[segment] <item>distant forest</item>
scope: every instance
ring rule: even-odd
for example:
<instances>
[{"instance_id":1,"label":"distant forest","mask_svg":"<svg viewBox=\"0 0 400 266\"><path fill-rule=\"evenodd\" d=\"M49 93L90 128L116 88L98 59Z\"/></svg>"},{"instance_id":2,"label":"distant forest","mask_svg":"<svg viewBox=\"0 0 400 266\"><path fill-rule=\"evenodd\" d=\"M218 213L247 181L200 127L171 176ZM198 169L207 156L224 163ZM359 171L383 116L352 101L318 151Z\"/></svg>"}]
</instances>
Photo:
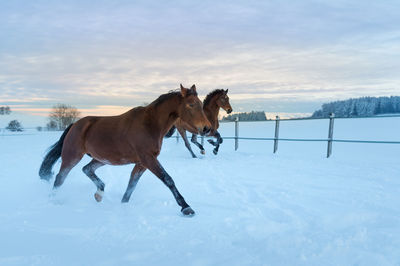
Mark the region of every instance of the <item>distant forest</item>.
<instances>
[{"instance_id":1,"label":"distant forest","mask_svg":"<svg viewBox=\"0 0 400 266\"><path fill-rule=\"evenodd\" d=\"M364 117L377 115L382 114L387 114L400 113L400 96L393 96L389 97L365 97L353 99L332 102L323 104L321 109L314 112L311 117L316 118L324 118L329 117L329 113L334 113L336 117Z\"/></svg>"},{"instance_id":2,"label":"distant forest","mask_svg":"<svg viewBox=\"0 0 400 266\"><path fill-rule=\"evenodd\" d=\"M239 121L263 121L267 120L265 113L266 112L260 111L256 111L258 112L253 111L252 112L242 113L238 113L226 116L222 118L222 121L235 121L237 117L239 117Z\"/></svg>"}]
</instances>

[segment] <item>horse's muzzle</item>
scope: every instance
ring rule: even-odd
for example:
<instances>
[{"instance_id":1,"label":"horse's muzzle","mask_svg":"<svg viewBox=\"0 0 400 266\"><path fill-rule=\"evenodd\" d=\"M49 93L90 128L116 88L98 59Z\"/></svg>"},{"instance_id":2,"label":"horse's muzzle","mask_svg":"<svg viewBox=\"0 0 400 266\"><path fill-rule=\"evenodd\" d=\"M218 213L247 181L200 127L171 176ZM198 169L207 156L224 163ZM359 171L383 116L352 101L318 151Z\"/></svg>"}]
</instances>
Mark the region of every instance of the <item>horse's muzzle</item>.
<instances>
[{"instance_id":1,"label":"horse's muzzle","mask_svg":"<svg viewBox=\"0 0 400 266\"><path fill-rule=\"evenodd\" d=\"M232 109L228 109L227 112L229 115L232 111Z\"/></svg>"}]
</instances>

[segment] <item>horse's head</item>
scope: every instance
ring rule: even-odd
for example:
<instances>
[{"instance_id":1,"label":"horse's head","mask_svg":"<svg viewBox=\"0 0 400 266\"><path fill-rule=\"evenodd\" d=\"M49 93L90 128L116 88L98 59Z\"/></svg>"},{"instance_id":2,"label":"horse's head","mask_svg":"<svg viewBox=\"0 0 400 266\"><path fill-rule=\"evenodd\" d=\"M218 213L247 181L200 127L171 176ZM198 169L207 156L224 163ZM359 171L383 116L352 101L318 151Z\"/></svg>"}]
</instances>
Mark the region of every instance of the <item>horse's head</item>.
<instances>
[{"instance_id":1,"label":"horse's head","mask_svg":"<svg viewBox=\"0 0 400 266\"><path fill-rule=\"evenodd\" d=\"M232 108L230 104L228 94L227 96L228 90L228 89L222 91L216 101L217 105L221 108L223 108L229 115L232 111Z\"/></svg>"},{"instance_id":2,"label":"horse's head","mask_svg":"<svg viewBox=\"0 0 400 266\"><path fill-rule=\"evenodd\" d=\"M181 91L182 98L183 96L183 101L179 109L179 115L180 119L184 121L194 132L198 132L201 136L209 132L211 128L211 125L204 113L203 108L202 102L198 98L195 85L192 85L191 89L184 88L181 83L180 87Z\"/></svg>"}]
</instances>

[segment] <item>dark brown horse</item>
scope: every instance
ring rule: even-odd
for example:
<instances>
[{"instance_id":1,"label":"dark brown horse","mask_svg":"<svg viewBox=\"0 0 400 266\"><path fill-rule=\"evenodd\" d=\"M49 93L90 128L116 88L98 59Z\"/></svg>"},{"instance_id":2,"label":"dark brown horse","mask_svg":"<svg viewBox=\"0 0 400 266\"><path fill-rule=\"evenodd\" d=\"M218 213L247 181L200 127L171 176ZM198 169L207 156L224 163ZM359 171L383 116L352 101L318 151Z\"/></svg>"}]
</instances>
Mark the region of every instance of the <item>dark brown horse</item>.
<instances>
[{"instance_id":1,"label":"dark brown horse","mask_svg":"<svg viewBox=\"0 0 400 266\"><path fill-rule=\"evenodd\" d=\"M220 108L224 109L228 114L232 112L232 108L230 104L228 94L227 96L228 90L217 89L208 94L204 100L203 105L203 109L206 116L211 124L211 128L210 132L207 136L213 136L218 139L216 142L212 140L207 141L215 147L213 153L216 155L219 149L219 145L224 141L221 136L217 130L219 127L218 116ZM167 137L172 136L176 128L177 128L185 143L185 145L191 154L194 159L196 156L192 150L189 142L187 138L186 131L192 132L191 142L195 144L199 148L201 153L205 154L204 148L197 140L197 131L192 126L181 119L177 119L174 125L169 131L166 136Z\"/></svg>"},{"instance_id":2,"label":"dark brown horse","mask_svg":"<svg viewBox=\"0 0 400 266\"><path fill-rule=\"evenodd\" d=\"M180 91L171 92L161 96L146 107L136 107L125 113L118 116L102 117L89 116L81 119L68 127L62 135L59 141L52 146L44 159L40 168L39 174L42 179L49 180L52 175L52 168L58 158L62 158L61 168L55 179L54 188L61 186L71 169L87 154L93 158L91 162L83 167L83 172L93 181L97 188L95 199L101 202L105 185L95 174L96 169L106 164L114 165L135 164L127 188L121 202L128 202L133 191L142 174L147 168L160 179L172 192L184 215L193 215L194 212L184 199L177 189L173 180L163 168L157 159L160 152L164 136L178 118L185 122L202 135L209 132L211 126L204 113L194 85L189 89L185 88L181 85Z\"/></svg>"}]
</instances>

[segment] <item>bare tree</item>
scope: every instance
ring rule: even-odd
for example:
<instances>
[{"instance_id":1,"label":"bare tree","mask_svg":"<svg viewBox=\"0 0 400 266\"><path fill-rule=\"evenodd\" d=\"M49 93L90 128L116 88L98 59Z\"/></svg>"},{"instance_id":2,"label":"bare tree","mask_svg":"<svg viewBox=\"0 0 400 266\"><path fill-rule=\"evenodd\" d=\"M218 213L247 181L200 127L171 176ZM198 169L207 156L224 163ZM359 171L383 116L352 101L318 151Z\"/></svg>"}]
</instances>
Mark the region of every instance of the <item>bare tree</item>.
<instances>
[{"instance_id":1,"label":"bare tree","mask_svg":"<svg viewBox=\"0 0 400 266\"><path fill-rule=\"evenodd\" d=\"M9 115L11 112L11 110L9 106L1 106L0 109L0 115Z\"/></svg>"},{"instance_id":2,"label":"bare tree","mask_svg":"<svg viewBox=\"0 0 400 266\"><path fill-rule=\"evenodd\" d=\"M51 127L55 126L58 130L62 130L66 129L69 125L75 122L79 119L80 113L77 108L74 107L69 105L63 104L58 104L54 106L53 107L53 108L49 115L49 119L50 121L48 125L52 125Z\"/></svg>"}]
</instances>

